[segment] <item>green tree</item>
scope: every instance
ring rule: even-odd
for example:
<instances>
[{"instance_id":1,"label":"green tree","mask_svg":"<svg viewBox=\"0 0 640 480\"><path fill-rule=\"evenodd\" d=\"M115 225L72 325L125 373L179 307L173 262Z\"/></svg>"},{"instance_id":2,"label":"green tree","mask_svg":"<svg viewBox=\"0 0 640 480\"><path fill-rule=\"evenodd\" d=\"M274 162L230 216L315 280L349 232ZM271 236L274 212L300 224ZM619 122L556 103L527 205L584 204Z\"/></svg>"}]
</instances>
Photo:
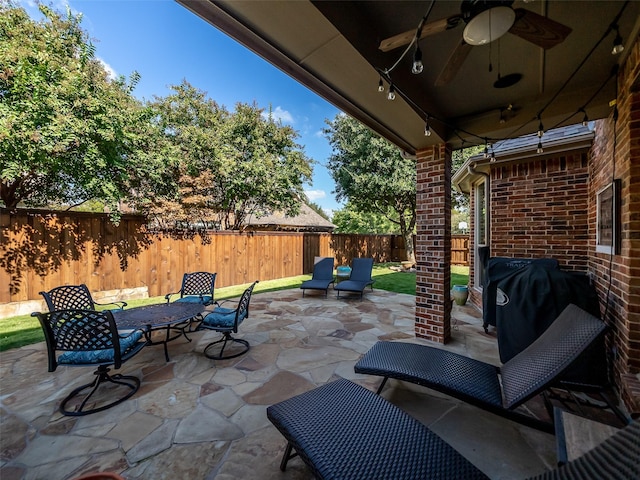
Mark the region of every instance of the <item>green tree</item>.
<instances>
[{"instance_id":1,"label":"green tree","mask_svg":"<svg viewBox=\"0 0 640 480\"><path fill-rule=\"evenodd\" d=\"M174 93L164 98L156 97L150 106L157 112L157 121L167 140L174 148L170 169L175 189L156 199L151 210L161 221L196 222L216 222L224 229L241 229L249 215L259 215L281 210L293 216L299 212L300 201L304 197L303 184L311 180L312 160L308 159L296 141L298 134L292 128L282 125L255 105L237 103L235 111L230 112L207 97L206 93L192 86L185 80L180 85L171 87Z\"/></svg>"},{"instance_id":2,"label":"green tree","mask_svg":"<svg viewBox=\"0 0 640 480\"><path fill-rule=\"evenodd\" d=\"M64 16L43 5L38 6L44 17L39 23L30 19L24 9L3 1L0 5L0 147L0 198L8 209L15 209L20 201L33 206L52 204L78 204L91 199L102 201L115 212L119 201L127 196L133 186L143 187L142 179L156 171L149 155L141 150L154 136L149 129L148 114L130 93L140 77L134 73L128 83L123 76L111 81L101 62L95 58L93 46L80 26L81 16L74 16L69 12Z\"/></svg>"},{"instance_id":3,"label":"green tree","mask_svg":"<svg viewBox=\"0 0 640 480\"><path fill-rule=\"evenodd\" d=\"M334 212L332 221L336 226L335 233L381 234L400 234L399 226L391 221L385 216L372 212L364 212L355 209L351 203L349 201L343 208Z\"/></svg>"},{"instance_id":4,"label":"green tree","mask_svg":"<svg viewBox=\"0 0 640 480\"><path fill-rule=\"evenodd\" d=\"M400 150L395 146L352 118L340 113L331 121L327 120L328 128L324 130L334 150L327 165L336 184L336 195L338 200L347 200L356 211L380 215L397 225L407 245L407 260L415 261L412 237L416 221L416 160L402 156Z\"/></svg>"},{"instance_id":5,"label":"green tree","mask_svg":"<svg viewBox=\"0 0 640 480\"><path fill-rule=\"evenodd\" d=\"M322 207L318 204L309 200L308 199L305 203L320 216L329 221L331 221L331 219L328 214L324 211Z\"/></svg>"}]
</instances>

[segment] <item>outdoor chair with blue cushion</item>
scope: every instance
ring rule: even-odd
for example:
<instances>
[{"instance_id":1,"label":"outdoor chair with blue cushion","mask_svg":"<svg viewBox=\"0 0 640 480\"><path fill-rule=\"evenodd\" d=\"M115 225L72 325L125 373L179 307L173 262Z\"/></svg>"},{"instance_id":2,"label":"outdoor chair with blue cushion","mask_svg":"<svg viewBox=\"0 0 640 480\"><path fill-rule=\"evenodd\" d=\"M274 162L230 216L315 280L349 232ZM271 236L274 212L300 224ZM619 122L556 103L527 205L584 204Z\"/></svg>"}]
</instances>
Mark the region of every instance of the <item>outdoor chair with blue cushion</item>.
<instances>
[{"instance_id":1,"label":"outdoor chair with blue cushion","mask_svg":"<svg viewBox=\"0 0 640 480\"><path fill-rule=\"evenodd\" d=\"M486 475L430 429L388 401L363 387L344 378L290 398L267 408L267 417L288 441L280 466L283 472L290 459L299 456L317 479L339 479L360 480L383 479L424 479L459 480L488 479ZM640 479L640 423L632 422L608 439L581 457L563 466L536 476L536 480Z\"/></svg>"},{"instance_id":2,"label":"outdoor chair with blue cushion","mask_svg":"<svg viewBox=\"0 0 640 480\"><path fill-rule=\"evenodd\" d=\"M216 273L202 272L196 272L192 273L185 273L183 276L182 285L180 291L166 294L165 298L169 304L173 295L181 295L174 301L179 302L186 302L199 303L203 305L210 305L215 303L214 296L214 292Z\"/></svg>"},{"instance_id":3,"label":"outdoor chair with blue cushion","mask_svg":"<svg viewBox=\"0 0 640 480\"><path fill-rule=\"evenodd\" d=\"M315 262L311 280L304 281L300 287L303 291L303 298L306 289L323 290L325 291L325 298L327 295L329 286L334 283L334 276L333 272L334 268L334 258L330 257L316 257L316 262Z\"/></svg>"},{"instance_id":4,"label":"outdoor chair with blue cushion","mask_svg":"<svg viewBox=\"0 0 640 480\"><path fill-rule=\"evenodd\" d=\"M337 296L340 297L340 292L359 293L362 299L364 291L367 286L371 286L371 290L373 290L374 279L372 278L373 258L354 258L352 262L352 270L349 279L340 282L333 288L338 292Z\"/></svg>"},{"instance_id":5,"label":"outdoor chair with blue cushion","mask_svg":"<svg viewBox=\"0 0 640 480\"><path fill-rule=\"evenodd\" d=\"M92 382L76 388L62 401L59 408L62 414L72 416L80 416L102 411L118 404L132 396L139 389L140 381L136 376L109 375L109 366L118 369L145 346L144 332L140 330L119 333L111 311L79 310L59 310L51 312L31 314L38 317L43 330L47 347L49 371L54 372L58 366L96 366L95 378ZM100 385L109 382L124 387L124 394L113 400L106 396L115 392L111 388L99 390Z\"/></svg>"},{"instance_id":6,"label":"outdoor chair with blue cushion","mask_svg":"<svg viewBox=\"0 0 640 480\"><path fill-rule=\"evenodd\" d=\"M79 285L65 285L54 288L47 292L39 292L44 298L49 311L64 310L96 310L96 306L106 306L113 305L115 309L123 309L128 303L120 301L105 303L99 303L94 301L87 286L84 284Z\"/></svg>"},{"instance_id":7,"label":"outdoor chair with blue cushion","mask_svg":"<svg viewBox=\"0 0 640 480\"><path fill-rule=\"evenodd\" d=\"M250 348L249 342L243 339L234 338L231 333L237 333L239 325L249 316L249 305L252 292L258 281L254 281L243 293L236 307L232 309L219 306L215 307L213 311L202 318L201 322L197 329L199 330L203 329L212 330L222 333L222 338L207 345L204 350L204 354L209 358L218 360L234 358L246 353ZM224 353L228 342L239 344L245 346L239 351L234 351L226 356ZM223 343L218 353L214 353L213 350L218 343Z\"/></svg>"},{"instance_id":8,"label":"outdoor chair with blue cushion","mask_svg":"<svg viewBox=\"0 0 640 480\"><path fill-rule=\"evenodd\" d=\"M438 348L414 343L381 341L375 344L355 365L355 373L383 376L384 380L378 390L379 394L389 378L415 383L449 395L520 423L548 432L553 432L553 425L515 409L538 394L554 386L566 370L604 334L606 327L602 321L571 303L549 327L546 331L527 348L500 367Z\"/></svg>"}]
</instances>

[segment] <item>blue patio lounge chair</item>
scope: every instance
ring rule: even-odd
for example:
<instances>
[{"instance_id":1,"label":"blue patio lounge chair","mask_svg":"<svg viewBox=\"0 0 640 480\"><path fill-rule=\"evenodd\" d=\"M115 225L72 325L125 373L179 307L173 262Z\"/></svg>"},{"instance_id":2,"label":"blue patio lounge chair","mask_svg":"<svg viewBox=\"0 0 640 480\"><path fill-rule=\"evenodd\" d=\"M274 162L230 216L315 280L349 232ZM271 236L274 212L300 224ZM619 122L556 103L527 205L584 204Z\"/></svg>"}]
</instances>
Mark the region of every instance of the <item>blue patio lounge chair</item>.
<instances>
[{"instance_id":1,"label":"blue patio lounge chair","mask_svg":"<svg viewBox=\"0 0 640 480\"><path fill-rule=\"evenodd\" d=\"M291 458L299 456L318 479L368 480L373 479L470 479L487 479L486 475L426 426L380 396L346 379L341 379L301 394L267 408L267 417L288 441L280 466L282 472ZM592 480L597 478L622 479L640 478L640 423L634 421L585 455L563 466L537 476L536 480L551 479Z\"/></svg>"},{"instance_id":2,"label":"blue patio lounge chair","mask_svg":"<svg viewBox=\"0 0 640 480\"><path fill-rule=\"evenodd\" d=\"M378 341L355 365L355 373L383 376L384 380L378 390L379 394L389 378L415 383L449 395L494 413L531 427L553 433L553 424L516 410L520 405L556 384L562 375L606 330L605 324L594 316L571 303L540 337L527 348L500 367L434 347L404 342Z\"/></svg>"},{"instance_id":3,"label":"blue patio lounge chair","mask_svg":"<svg viewBox=\"0 0 640 480\"><path fill-rule=\"evenodd\" d=\"M352 270L349 280L345 280L335 285L334 289L338 292L337 296L340 297L340 292L359 293L362 299L364 291L368 285L373 290L374 279L372 279L373 258L354 258L352 262Z\"/></svg>"},{"instance_id":4,"label":"blue patio lounge chair","mask_svg":"<svg viewBox=\"0 0 640 480\"><path fill-rule=\"evenodd\" d=\"M316 257L311 280L304 281L300 287L303 291L303 298L306 289L321 290L325 290L325 298L327 295L329 286L334 283L334 277L333 273L334 265L334 258L330 257Z\"/></svg>"}]
</instances>

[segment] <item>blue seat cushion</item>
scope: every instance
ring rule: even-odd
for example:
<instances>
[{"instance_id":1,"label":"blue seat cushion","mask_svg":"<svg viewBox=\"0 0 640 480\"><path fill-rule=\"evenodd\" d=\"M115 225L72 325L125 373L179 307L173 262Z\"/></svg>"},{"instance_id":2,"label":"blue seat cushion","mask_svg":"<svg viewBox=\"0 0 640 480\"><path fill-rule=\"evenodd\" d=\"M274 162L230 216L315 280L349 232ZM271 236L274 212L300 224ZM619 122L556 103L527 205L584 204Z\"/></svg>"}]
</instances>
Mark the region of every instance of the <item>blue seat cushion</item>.
<instances>
[{"instance_id":1,"label":"blue seat cushion","mask_svg":"<svg viewBox=\"0 0 640 480\"><path fill-rule=\"evenodd\" d=\"M212 296L208 295L203 295L202 297L198 295L189 295L175 300L175 302L198 303L205 305L210 305L213 301Z\"/></svg>"},{"instance_id":2,"label":"blue seat cushion","mask_svg":"<svg viewBox=\"0 0 640 480\"><path fill-rule=\"evenodd\" d=\"M217 307L210 313L204 317L203 322L208 327L229 329L234 327L236 310L221 307ZM246 317L247 314L245 310L238 318L238 324Z\"/></svg>"},{"instance_id":3,"label":"blue seat cushion","mask_svg":"<svg viewBox=\"0 0 640 480\"><path fill-rule=\"evenodd\" d=\"M114 362L114 348L108 349L104 349L84 351L68 351L60 355L58 358L58 364L96 364ZM119 339L121 355L122 356L138 342L142 338L143 334L140 330L135 330L126 336Z\"/></svg>"}]
</instances>

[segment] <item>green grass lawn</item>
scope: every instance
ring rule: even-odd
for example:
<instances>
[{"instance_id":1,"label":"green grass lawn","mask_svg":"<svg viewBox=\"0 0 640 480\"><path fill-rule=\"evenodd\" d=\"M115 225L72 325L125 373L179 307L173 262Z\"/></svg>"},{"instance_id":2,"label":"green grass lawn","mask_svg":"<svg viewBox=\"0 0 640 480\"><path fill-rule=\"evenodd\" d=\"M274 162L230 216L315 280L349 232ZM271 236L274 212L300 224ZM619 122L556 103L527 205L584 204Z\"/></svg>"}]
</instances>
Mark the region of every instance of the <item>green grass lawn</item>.
<instances>
[{"instance_id":1,"label":"green grass lawn","mask_svg":"<svg viewBox=\"0 0 640 480\"><path fill-rule=\"evenodd\" d=\"M45 340L37 318L25 315L2 319L0 319L0 352ZM400 293L415 295L416 281L416 274L397 272L389 269L390 266L399 265L396 263L374 264L373 275L375 281L374 288ZM309 279L310 275L297 276L261 282L256 285L254 293L262 293L286 289L298 288L303 281ZM240 296L244 290L249 284L218 288L214 294L218 301ZM453 266L451 270L451 285L466 285L468 281L468 267ZM165 301L164 296L133 300L127 300L128 308L146 305L161 303Z\"/></svg>"}]
</instances>

